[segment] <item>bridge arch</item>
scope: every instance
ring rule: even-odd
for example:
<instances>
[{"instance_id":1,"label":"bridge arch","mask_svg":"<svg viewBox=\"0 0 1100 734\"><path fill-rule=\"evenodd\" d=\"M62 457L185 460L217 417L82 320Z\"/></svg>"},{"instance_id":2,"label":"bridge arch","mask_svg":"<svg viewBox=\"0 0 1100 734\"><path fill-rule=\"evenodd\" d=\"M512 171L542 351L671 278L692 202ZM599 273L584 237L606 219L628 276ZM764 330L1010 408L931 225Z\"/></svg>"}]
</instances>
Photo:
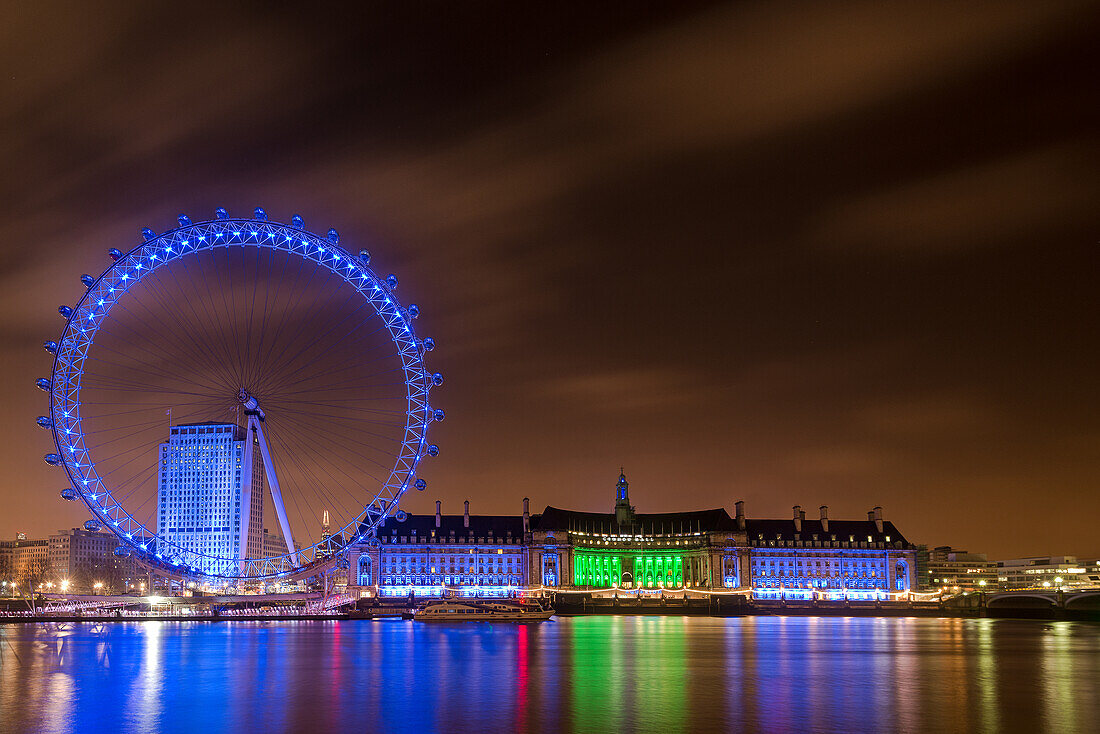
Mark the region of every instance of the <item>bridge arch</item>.
<instances>
[{"instance_id":1,"label":"bridge arch","mask_svg":"<svg viewBox=\"0 0 1100 734\"><path fill-rule=\"evenodd\" d=\"M1045 608L1057 606L1058 600L1055 595L1038 592L1033 593L1014 593L994 594L987 599L987 608Z\"/></svg>"},{"instance_id":2,"label":"bridge arch","mask_svg":"<svg viewBox=\"0 0 1100 734\"><path fill-rule=\"evenodd\" d=\"M1065 603L1066 609L1073 610L1086 610L1091 611L1100 610L1100 590L1091 590L1067 595Z\"/></svg>"}]
</instances>

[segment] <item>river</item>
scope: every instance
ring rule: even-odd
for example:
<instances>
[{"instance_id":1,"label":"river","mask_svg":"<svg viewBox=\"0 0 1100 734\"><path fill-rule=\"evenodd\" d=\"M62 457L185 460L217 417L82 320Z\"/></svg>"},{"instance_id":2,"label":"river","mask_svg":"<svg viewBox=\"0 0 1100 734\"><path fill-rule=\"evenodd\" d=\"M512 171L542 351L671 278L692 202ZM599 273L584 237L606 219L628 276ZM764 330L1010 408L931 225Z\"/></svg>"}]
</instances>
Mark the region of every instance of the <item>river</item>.
<instances>
[{"instance_id":1,"label":"river","mask_svg":"<svg viewBox=\"0 0 1100 734\"><path fill-rule=\"evenodd\" d=\"M293 732L556 732L863 731L867 732L964 731L1096 731L1100 721L1100 625L1077 622L965 619L763 617L732 618L593 616L564 618L539 625L414 623L409 621L271 622L134 622L62 625L0 625L0 732Z\"/></svg>"}]
</instances>

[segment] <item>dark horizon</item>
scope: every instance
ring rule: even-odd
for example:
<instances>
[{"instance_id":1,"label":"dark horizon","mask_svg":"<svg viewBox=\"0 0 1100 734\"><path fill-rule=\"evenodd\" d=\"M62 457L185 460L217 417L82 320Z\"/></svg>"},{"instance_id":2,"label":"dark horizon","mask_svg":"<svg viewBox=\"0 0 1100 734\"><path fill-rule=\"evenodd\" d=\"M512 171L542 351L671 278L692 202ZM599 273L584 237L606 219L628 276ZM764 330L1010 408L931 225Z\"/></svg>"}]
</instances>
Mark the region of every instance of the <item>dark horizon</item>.
<instances>
[{"instance_id":1,"label":"dark horizon","mask_svg":"<svg viewBox=\"0 0 1100 734\"><path fill-rule=\"evenodd\" d=\"M33 381L50 373L42 342L61 335L57 306L79 298L81 273L101 273L108 249L136 246L143 226L164 232L182 212L198 222L221 206L242 217L261 205L274 221L300 214L315 233L335 226L349 249L369 248L381 270L400 276L400 298L423 308L417 328L438 342L430 363L448 379L437 398L448 417L430 433L442 452L426 469L429 489L402 502L408 512L459 514L466 498L475 514L519 514L521 502L608 513L620 466L625 466L633 504L644 513L726 507L743 498L749 517L787 519L797 503L814 519L823 503L835 519L862 519L876 504L911 542L957 547L998 559L1037 555L1100 556L1094 519L1100 511L1100 400L1097 283L1100 181L1099 13L1088 3L737 5L698 2L625 13L607 7L541 10L498 4L324 14L292 8L220 9L217 16L143 7L11 8L3 34L3 216L0 220L0 373L5 419L0 426L0 538L43 535L87 520L86 509L57 498L64 474L41 461L53 444L33 420L48 409Z\"/></svg>"}]
</instances>

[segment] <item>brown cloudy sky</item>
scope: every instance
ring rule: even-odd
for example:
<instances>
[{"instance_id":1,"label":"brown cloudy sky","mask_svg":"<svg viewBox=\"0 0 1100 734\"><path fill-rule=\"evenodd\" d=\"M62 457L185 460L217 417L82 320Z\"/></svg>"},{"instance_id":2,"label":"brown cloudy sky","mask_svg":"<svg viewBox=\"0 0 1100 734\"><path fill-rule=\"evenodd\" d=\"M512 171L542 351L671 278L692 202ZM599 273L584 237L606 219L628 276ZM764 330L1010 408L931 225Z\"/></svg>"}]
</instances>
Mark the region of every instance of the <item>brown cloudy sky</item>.
<instances>
[{"instance_id":1,"label":"brown cloudy sky","mask_svg":"<svg viewBox=\"0 0 1100 734\"><path fill-rule=\"evenodd\" d=\"M448 376L429 494L410 498L407 510L426 511L437 496L454 512L467 497L477 512L517 512L520 499L588 510L608 509L619 464L625 465L640 512L723 506L744 498L752 515L788 517L791 504L830 504L833 517L859 516L878 503L913 541L963 546L999 557L1043 553L1100 554L1100 393L1097 301L1100 173L1100 11L1096 3L869 3L624 5L533 11L518 3L418 4L416 12L369 7L343 13L266 6L192 12L177 4L11 6L0 26L0 537L42 533L86 519L57 496L59 473L42 463L49 436L32 425L45 403L32 381L49 370L40 343L61 333L55 307L80 295L79 273L103 270L106 248L134 246L144 225L162 231L183 211L199 219L220 205L242 214L261 204L277 220L299 211L315 231L337 226L346 241L368 245L381 267L401 275L401 296L424 307L420 324L440 342L432 363Z\"/></svg>"}]
</instances>

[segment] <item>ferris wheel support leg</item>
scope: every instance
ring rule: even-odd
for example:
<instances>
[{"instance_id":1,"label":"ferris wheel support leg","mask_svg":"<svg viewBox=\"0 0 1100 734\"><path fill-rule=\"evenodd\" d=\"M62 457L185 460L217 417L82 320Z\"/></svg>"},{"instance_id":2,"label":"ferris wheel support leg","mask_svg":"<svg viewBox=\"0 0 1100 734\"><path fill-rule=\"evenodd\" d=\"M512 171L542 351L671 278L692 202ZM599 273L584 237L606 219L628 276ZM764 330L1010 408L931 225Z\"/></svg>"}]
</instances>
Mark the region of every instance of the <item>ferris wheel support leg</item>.
<instances>
[{"instance_id":1,"label":"ferris wheel support leg","mask_svg":"<svg viewBox=\"0 0 1100 734\"><path fill-rule=\"evenodd\" d=\"M275 509L289 554L295 554L294 544L289 523L286 514L280 488L261 423L254 418L261 451Z\"/></svg>"},{"instance_id":2,"label":"ferris wheel support leg","mask_svg":"<svg viewBox=\"0 0 1100 734\"><path fill-rule=\"evenodd\" d=\"M248 542L251 519L251 508L253 448L253 435L255 418L250 416L246 426L246 436L242 466L240 525L239 536L238 559L240 563L240 573L245 573L244 561L248 556Z\"/></svg>"}]
</instances>

